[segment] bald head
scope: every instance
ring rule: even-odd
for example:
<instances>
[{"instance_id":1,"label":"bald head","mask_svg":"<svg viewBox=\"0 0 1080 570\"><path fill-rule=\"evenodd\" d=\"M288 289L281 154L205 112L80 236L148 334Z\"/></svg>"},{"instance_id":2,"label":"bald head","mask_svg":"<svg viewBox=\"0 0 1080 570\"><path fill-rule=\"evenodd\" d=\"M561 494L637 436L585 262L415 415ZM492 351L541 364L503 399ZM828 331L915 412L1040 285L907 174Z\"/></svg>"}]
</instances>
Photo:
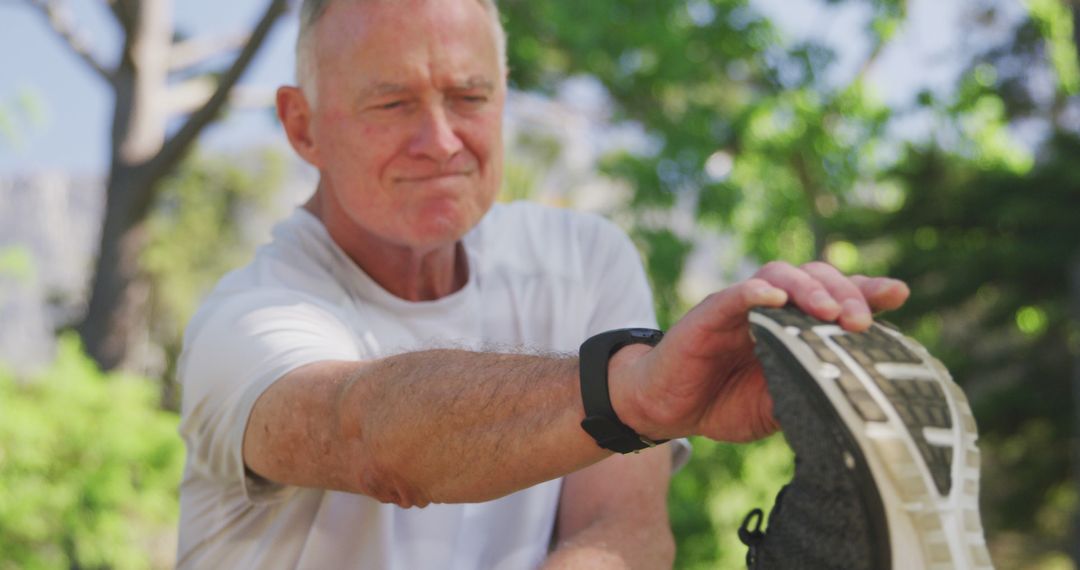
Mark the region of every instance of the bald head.
<instances>
[{"instance_id":1,"label":"bald head","mask_svg":"<svg viewBox=\"0 0 1080 570\"><path fill-rule=\"evenodd\" d=\"M335 3L344 2L399 1L401 0L303 0L300 11L300 25L296 48L296 79L308 99L314 105L316 96L316 87L315 75L318 68L315 64L314 29L330 5ZM505 71L506 49L506 38L495 0L477 0L490 15L495 33L500 63Z\"/></svg>"}]
</instances>

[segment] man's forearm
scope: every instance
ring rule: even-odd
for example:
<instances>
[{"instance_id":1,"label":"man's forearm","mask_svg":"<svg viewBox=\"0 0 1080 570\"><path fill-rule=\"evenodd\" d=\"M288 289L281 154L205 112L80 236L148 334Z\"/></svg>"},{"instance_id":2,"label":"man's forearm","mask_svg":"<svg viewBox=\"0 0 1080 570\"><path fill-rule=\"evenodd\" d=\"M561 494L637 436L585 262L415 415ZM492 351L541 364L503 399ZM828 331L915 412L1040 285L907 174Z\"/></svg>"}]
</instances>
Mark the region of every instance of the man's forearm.
<instances>
[{"instance_id":1,"label":"man's forearm","mask_svg":"<svg viewBox=\"0 0 1080 570\"><path fill-rule=\"evenodd\" d=\"M344 389L340 405L344 437L366 440L366 447L393 479L393 490L405 504L489 500L574 471L606 456L579 429L580 418L576 359L439 350L392 357L360 370Z\"/></svg>"},{"instance_id":2,"label":"man's forearm","mask_svg":"<svg viewBox=\"0 0 1080 570\"><path fill-rule=\"evenodd\" d=\"M269 389L255 406L245 439L245 459L257 473L279 482L357 492L403 506L421 506L430 503L486 501L580 469L607 456L578 426L582 418L576 359L553 357L436 350L404 354L368 363L329 363L324 367L288 375ZM320 418L291 428L287 418ZM325 374L336 378L311 379L313 374ZM295 407L315 407L305 412Z\"/></svg>"}]
</instances>

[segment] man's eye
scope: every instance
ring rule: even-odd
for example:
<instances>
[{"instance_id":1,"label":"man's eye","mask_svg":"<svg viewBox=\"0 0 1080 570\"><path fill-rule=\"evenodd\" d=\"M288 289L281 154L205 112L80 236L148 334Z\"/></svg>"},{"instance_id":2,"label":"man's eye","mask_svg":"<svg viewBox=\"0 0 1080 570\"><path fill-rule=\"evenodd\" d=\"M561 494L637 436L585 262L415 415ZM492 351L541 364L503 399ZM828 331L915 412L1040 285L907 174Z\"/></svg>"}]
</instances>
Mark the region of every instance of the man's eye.
<instances>
[{"instance_id":1,"label":"man's eye","mask_svg":"<svg viewBox=\"0 0 1080 570\"><path fill-rule=\"evenodd\" d=\"M463 95L459 97L461 101L471 104L479 104L487 102L488 98L482 95Z\"/></svg>"},{"instance_id":2,"label":"man's eye","mask_svg":"<svg viewBox=\"0 0 1080 570\"><path fill-rule=\"evenodd\" d=\"M377 106L380 109L387 110L391 110L399 108L404 106L405 102L400 100L397 100L389 102L383 103Z\"/></svg>"}]
</instances>

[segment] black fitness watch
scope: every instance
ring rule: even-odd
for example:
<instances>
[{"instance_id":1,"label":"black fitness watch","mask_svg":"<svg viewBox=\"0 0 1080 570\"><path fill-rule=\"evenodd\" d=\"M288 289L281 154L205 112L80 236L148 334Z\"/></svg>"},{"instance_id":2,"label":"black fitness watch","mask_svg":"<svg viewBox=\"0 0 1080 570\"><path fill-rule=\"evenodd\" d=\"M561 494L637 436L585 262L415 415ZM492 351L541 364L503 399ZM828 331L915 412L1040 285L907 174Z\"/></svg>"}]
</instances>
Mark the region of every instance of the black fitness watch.
<instances>
[{"instance_id":1,"label":"black fitness watch","mask_svg":"<svg viewBox=\"0 0 1080 570\"><path fill-rule=\"evenodd\" d=\"M608 383L608 364L611 357L620 348L632 344L647 344L654 347L664 335L660 330L640 328L629 328L603 332L588 339L580 346L579 357L581 394L586 416L580 426L595 439L600 447L623 454L635 452L664 443L669 440L654 441L642 436L620 421L611 404Z\"/></svg>"}]
</instances>

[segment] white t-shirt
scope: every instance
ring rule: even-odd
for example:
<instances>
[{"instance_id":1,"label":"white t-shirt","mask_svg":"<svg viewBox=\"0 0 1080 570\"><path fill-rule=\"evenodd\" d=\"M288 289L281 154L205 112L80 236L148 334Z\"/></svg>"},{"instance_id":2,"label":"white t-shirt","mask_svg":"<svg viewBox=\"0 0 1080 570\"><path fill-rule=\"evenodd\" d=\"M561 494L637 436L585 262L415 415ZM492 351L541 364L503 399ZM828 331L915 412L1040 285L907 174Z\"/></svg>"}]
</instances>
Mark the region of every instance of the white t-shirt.
<instances>
[{"instance_id":1,"label":"white t-shirt","mask_svg":"<svg viewBox=\"0 0 1080 570\"><path fill-rule=\"evenodd\" d=\"M179 568L476 569L522 569L540 566L548 552L562 481L553 480L487 503L439 504L406 510L358 494L280 486L246 473L241 449L245 427L254 402L273 382L302 365L325 360L366 360L428 348L513 349L574 352L586 337L615 327L656 327L650 292L635 248L620 230L600 217L521 203L495 206L463 240L469 268L468 284L454 294L434 301L409 303L384 290L348 258L313 215L301 208L275 227L272 242L259 249L252 263L223 277L188 326L178 370L183 390L181 433L187 444L187 462L182 486L178 564ZM686 447L679 443L677 463L684 461Z\"/></svg>"}]
</instances>

